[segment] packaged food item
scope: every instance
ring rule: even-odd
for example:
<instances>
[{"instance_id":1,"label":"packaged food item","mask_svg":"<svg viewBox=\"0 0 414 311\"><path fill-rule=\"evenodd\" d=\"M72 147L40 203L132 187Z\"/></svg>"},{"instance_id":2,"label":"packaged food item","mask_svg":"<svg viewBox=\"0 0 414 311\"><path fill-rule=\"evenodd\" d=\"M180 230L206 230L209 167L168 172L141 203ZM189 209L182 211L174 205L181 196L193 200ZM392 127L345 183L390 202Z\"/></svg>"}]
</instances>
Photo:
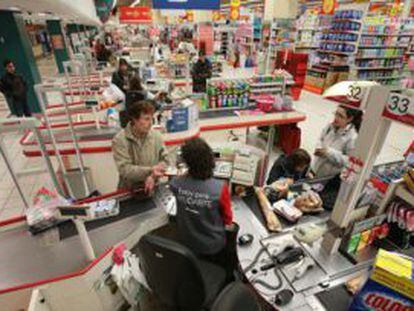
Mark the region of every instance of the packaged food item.
<instances>
[{"instance_id":1,"label":"packaged food item","mask_svg":"<svg viewBox=\"0 0 414 311\"><path fill-rule=\"evenodd\" d=\"M295 222L299 220L302 217L303 213L298 209L290 204L288 201L284 200L280 200L278 201L272 205L273 210L278 214L282 216L291 222Z\"/></svg>"},{"instance_id":2,"label":"packaged food item","mask_svg":"<svg viewBox=\"0 0 414 311\"><path fill-rule=\"evenodd\" d=\"M302 194L298 197L295 199L294 206L298 208L300 210L305 213L317 213L323 211L322 201L319 195L315 192L310 190Z\"/></svg>"},{"instance_id":3,"label":"packaged food item","mask_svg":"<svg viewBox=\"0 0 414 311\"><path fill-rule=\"evenodd\" d=\"M381 311L395 310L408 311L414 310L414 290L413 259L397 253L390 252L383 250L379 250L374 266L373 272L368 280L355 297L349 309L351 311L364 311L368 310Z\"/></svg>"}]
</instances>

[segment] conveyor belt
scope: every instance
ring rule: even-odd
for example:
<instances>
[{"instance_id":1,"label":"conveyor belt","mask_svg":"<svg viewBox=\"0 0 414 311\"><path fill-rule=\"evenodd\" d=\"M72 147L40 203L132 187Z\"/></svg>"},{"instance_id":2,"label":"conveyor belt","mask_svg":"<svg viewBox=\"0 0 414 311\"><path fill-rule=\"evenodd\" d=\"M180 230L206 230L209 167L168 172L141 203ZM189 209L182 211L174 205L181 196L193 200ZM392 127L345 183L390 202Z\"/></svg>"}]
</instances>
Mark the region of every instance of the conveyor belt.
<instances>
[{"instance_id":1,"label":"conveyor belt","mask_svg":"<svg viewBox=\"0 0 414 311\"><path fill-rule=\"evenodd\" d=\"M327 201L324 205L325 210L321 213L315 214L309 214L305 215L296 223L292 223L286 220L280 216L278 217L282 225L282 229L288 229L298 224L305 223L312 219L316 217L323 219L329 216L332 205L334 203L339 189L336 189L336 187L327 187L325 191L323 190L320 194L323 199ZM246 204L250 208L257 218L264 226L266 229L266 223L260 208L259 202L254 194L244 197L243 199ZM318 179L312 180L307 181L308 184L316 184L320 183L326 186L329 182L331 178L326 178L322 179ZM290 187L294 191L300 192L302 188L303 183L299 183ZM333 198L328 200L328 198Z\"/></svg>"},{"instance_id":2,"label":"conveyor belt","mask_svg":"<svg viewBox=\"0 0 414 311\"><path fill-rule=\"evenodd\" d=\"M224 117L231 117L236 116L236 110L214 110L210 111L205 111L199 112L199 118L202 119L210 119Z\"/></svg>"},{"instance_id":3,"label":"conveyor belt","mask_svg":"<svg viewBox=\"0 0 414 311\"><path fill-rule=\"evenodd\" d=\"M117 128L105 127L98 129L94 126L89 128L75 129L75 134L79 141L98 140L110 140L121 130ZM62 129L61 131L54 130L55 137L58 143L61 142L72 141L72 137L70 132L66 129ZM49 133L45 129L42 133L43 142L47 143L51 143L51 139ZM33 143L37 141L33 135L26 143Z\"/></svg>"},{"instance_id":4,"label":"conveyor belt","mask_svg":"<svg viewBox=\"0 0 414 311\"><path fill-rule=\"evenodd\" d=\"M120 202L120 212L117 216L100 219L92 221L85 223L87 231L95 230L94 229L108 225L129 217L143 213L152 209L157 208L153 200L149 198L142 199L136 198L132 198ZM58 225L60 239L63 240L78 234L75 226L72 221L67 221L62 223Z\"/></svg>"},{"instance_id":5,"label":"conveyor belt","mask_svg":"<svg viewBox=\"0 0 414 311\"><path fill-rule=\"evenodd\" d=\"M346 289L344 285L342 285L327 290L315 295L327 310L344 311L348 311L350 305L352 301L352 296Z\"/></svg>"}]
</instances>

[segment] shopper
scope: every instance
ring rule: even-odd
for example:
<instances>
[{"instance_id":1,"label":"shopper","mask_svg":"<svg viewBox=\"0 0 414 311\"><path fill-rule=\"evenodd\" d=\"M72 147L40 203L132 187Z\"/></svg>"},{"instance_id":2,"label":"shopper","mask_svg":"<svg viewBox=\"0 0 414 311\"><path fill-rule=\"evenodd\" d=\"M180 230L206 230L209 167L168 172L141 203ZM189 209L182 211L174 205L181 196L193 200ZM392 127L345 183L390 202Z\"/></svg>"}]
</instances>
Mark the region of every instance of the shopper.
<instances>
[{"instance_id":1,"label":"shopper","mask_svg":"<svg viewBox=\"0 0 414 311\"><path fill-rule=\"evenodd\" d=\"M331 176L339 174L346 165L350 153L354 148L355 141L362 121L362 112L354 109L343 106L339 106L335 113L335 117L333 122L323 129L318 143L314 153L315 157L314 161L312 165L312 170L316 177L322 177Z\"/></svg>"},{"instance_id":2,"label":"shopper","mask_svg":"<svg viewBox=\"0 0 414 311\"><path fill-rule=\"evenodd\" d=\"M207 79L211 78L212 76L212 66L210 62L206 57L204 51L200 51L198 60L194 65L191 74L192 74L193 86L193 92L196 93L205 93L207 88Z\"/></svg>"},{"instance_id":3,"label":"shopper","mask_svg":"<svg viewBox=\"0 0 414 311\"><path fill-rule=\"evenodd\" d=\"M6 72L0 81L0 90L5 96L10 108L12 114L16 115L18 117L26 116L27 117L31 116L31 112L29 106L27 102L27 84L23 77L16 73L16 69L12 60L5 60L3 64Z\"/></svg>"},{"instance_id":4,"label":"shopper","mask_svg":"<svg viewBox=\"0 0 414 311\"><path fill-rule=\"evenodd\" d=\"M280 179L287 178L297 181L306 178L311 162L311 157L307 151L303 149L297 149L292 153L288 156L282 155L276 160L272 167L267 180L267 184L269 185Z\"/></svg>"},{"instance_id":5,"label":"shopper","mask_svg":"<svg viewBox=\"0 0 414 311\"><path fill-rule=\"evenodd\" d=\"M132 105L136 102L146 100L150 100L154 105L155 110L160 109L156 101L160 94L155 95L145 89L142 84L141 79L137 76L135 76L130 79L129 84L129 88L126 94L125 103L125 109L120 109L120 118L121 128L125 128L130 120L128 116L127 112Z\"/></svg>"},{"instance_id":6,"label":"shopper","mask_svg":"<svg viewBox=\"0 0 414 311\"><path fill-rule=\"evenodd\" d=\"M126 60L122 58L119 61L119 66L117 71L113 73L112 78L112 83L116 85L119 89L123 91L125 95L129 87L129 66Z\"/></svg>"},{"instance_id":7,"label":"shopper","mask_svg":"<svg viewBox=\"0 0 414 311\"><path fill-rule=\"evenodd\" d=\"M153 103L148 100L144 101L136 102L129 106L128 114L131 119L126 128L116 135L113 141L112 148L114 157L120 177L119 188L134 189L144 186L146 193L151 193L154 189L157 179L163 176L168 162L167 154L160 133L152 130L153 118L155 110Z\"/></svg>"},{"instance_id":8,"label":"shopper","mask_svg":"<svg viewBox=\"0 0 414 311\"><path fill-rule=\"evenodd\" d=\"M178 236L179 240L193 251L197 255L206 260L220 264L225 252L226 240L225 226L232 224L233 219L229 189L225 182L213 178L213 172L215 165L213 152L209 145L201 138L196 138L186 142L182 148L182 157L188 168L188 174L174 179L170 183L170 187L177 200L177 213L176 217Z\"/></svg>"}]
</instances>

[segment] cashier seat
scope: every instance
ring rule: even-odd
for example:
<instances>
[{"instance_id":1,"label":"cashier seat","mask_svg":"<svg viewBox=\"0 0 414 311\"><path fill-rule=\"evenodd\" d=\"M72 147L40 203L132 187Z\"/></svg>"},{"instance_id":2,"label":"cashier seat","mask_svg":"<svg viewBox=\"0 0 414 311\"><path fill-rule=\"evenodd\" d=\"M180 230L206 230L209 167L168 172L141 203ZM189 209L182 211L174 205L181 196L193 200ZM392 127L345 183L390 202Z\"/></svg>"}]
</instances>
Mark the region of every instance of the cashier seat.
<instances>
[{"instance_id":1,"label":"cashier seat","mask_svg":"<svg viewBox=\"0 0 414 311\"><path fill-rule=\"evenodd\" d=\"M233 282L227 286L220 294L215 301L210 311L260 311L261 307L257 300L256 295L249 287L241 282Z\"/></svg>"},{"instance_id":2,"label":"cashier seat","mask_svg":"<svg viewBox=\"0 0 414 311\"><path fill-rule=\"evenodd\" d=\"M226 274L224 269L211 263L199 260L194 255L188 248L178 243L155 235L147 234L141 238L138 245L141 267L146 277L148 283L155 295L164 306L171 308L186 311L209 310L213 302L225 285Z\"/></svg>"}]
</instances>

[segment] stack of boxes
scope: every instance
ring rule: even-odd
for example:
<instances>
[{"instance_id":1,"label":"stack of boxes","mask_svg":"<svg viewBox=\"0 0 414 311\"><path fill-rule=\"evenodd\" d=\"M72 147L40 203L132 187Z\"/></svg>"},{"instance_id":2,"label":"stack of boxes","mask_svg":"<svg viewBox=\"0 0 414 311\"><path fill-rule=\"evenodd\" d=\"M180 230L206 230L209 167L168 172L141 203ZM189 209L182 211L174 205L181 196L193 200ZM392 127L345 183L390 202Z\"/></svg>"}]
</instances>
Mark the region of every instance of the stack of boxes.
<instances>
[{"instance_id":1,"label":"stack of boxes","mask_svg":"<svg viewBox=\"0 0 414 311\"><path fill-rule=\"evenodd\" d=\"M291 88L291 95L294 100L299 100L301 92L304 86L307 70L308 58L308 54L302 53L294 53L290 51L278 51L276 66L277 69L283 69L289 72L293 77L295 84Z\"/></svg>"}]
</instances>

